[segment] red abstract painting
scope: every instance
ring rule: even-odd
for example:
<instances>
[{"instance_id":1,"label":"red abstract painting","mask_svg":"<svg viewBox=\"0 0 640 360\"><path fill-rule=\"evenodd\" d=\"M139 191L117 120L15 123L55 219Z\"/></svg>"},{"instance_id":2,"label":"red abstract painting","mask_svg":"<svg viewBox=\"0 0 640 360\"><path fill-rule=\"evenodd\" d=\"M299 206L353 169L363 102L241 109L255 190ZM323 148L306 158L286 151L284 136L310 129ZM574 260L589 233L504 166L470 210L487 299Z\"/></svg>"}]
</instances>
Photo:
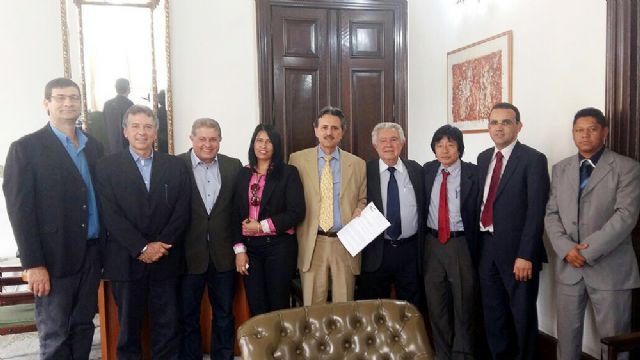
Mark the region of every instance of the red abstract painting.
<instances>
[{"instance_id":1,"label":"red abstract painting","mask_svg":"<svg viewBox=\"0 0 640 360\"><path fill-rule=\"evenodd\" d=\"M452 96L451 101L453 122L476 121L480 119L487 119L491 109L494 104L502 101L503 85L502 80L503 68L502 50L500 50L456 64L452 65Z\"/></svg>"}]
</instances>

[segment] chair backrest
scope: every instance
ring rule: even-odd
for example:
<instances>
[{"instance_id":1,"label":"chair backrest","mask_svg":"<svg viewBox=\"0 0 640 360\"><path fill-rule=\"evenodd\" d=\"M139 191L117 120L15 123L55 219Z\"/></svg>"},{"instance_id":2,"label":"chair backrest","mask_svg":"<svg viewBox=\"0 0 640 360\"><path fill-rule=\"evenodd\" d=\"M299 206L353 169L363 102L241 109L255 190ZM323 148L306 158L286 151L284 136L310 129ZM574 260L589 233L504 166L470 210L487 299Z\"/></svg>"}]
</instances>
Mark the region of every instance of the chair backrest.
<instances>
[{"instance_id":1,"label":"chair backrest","mask_svg":"<svg viewBox=\"0 0 640 360\"><path fill-rule=\"evenodd\" d=\"M28 283L18 274L23 271L19 265L11 263L0 262L0 335L12 334L26 332L36 331L34 311L34 298L32 293L27 290L13 289Z\"/></svg>"},{"instance_id":2,"label":"chair backrest","mask_svg":"<svg viewBox=\"0 0 640 360\"><path fill-rule=\"evenodd\" d=\"M251 318L238 329L238 337L243 359L335 359L404 359L433 359L433 353L429 343L422 316L414 306L404 301L386 300L365 300L349 302L325 304L277 311Z\"/></svg>"}]
</instances>

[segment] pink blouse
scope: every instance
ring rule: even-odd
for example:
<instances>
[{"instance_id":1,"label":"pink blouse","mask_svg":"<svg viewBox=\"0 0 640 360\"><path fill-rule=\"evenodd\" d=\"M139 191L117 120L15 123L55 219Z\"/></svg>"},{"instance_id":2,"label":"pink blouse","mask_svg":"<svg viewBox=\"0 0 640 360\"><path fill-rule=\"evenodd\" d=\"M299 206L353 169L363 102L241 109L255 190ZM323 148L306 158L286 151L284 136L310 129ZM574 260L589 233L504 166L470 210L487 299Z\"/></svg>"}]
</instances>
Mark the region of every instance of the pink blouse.
<instances>
[{"instance_id":1,"label":"pink blouse","mask_svg":"<svg viewBox=\"0 0 640 360\"><path fill-rule=\"evenodd\" d=\"M259 175L254 171L249 181L249 186L247 191L248 199L248 217L251 219L258 219L260 208L260 203L265 185L266 181L266 175ZM270 232L248 233L243 230L242 235L245 236L261 236L276 235L277 231L270 217L266 220L269 226ZM287 234L294 234L295 231L293 227L286 231ZM258 199L257 205L252 205L252 198ZM258 189L253 190L257 185Z\"/></svg>"}]
</instances>

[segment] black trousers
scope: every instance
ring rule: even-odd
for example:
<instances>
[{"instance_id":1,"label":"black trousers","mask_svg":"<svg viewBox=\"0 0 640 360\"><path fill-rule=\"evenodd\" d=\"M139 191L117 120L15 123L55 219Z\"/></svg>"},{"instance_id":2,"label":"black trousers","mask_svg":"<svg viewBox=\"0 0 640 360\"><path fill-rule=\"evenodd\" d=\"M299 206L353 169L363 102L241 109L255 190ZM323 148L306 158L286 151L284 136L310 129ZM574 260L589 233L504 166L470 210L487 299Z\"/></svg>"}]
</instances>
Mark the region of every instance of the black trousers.
<instances>
[{"instance_id":1,"label":"black trousers","mask_svg":"<svg viewBox=\"0 0 640 360\"><path fill-rule=\"evenodd\" d=\"M145 314L148 313L151 339L151 358L156 359L178 359L179 344L177 292L178 277L164 280L151 280L150 275L146 274L141 279L130 281L112 281L113 294L118 308L118 316L120 327L117 349L117 356L119 360L142 359L141 338L141 330Z\"/></svg>"},{"instance_id":2,"label":"black trousers","mask_svg":"<svg viewBox=\"0 0 640 360\"><path fill-rule=\"evenodd\" d=\"M290 307L290 299L289 301L291 282L296 269L298 245L294 235L285 234L273 236L247 237L245 242L249 259L249 275L244 276L244 280L250 311L253 316Z\"/></svg>"},{"instance_id":3,"label":"black trousers","mask_svg":"<svg viewBox=\"0 0 640 360\"><path fill-rule=\"evenodd\" d=\"M94 333L94 326L93 319L97 310L97 292L101 274L100 251L97 240L89 240L93 242L87 248L83 265L80 272L71 276L63 278L50 277L51 289L49 295L42 297L35 297L35 316L40 343L40 358L44 360L71 359L88 359Z\"/></svg>"},{"instance_id":4,"label":"black trousers","mask_svg":"<svg viewBox=\"0 0 640 360\"><path fill-rule=\"evenodd\" d=\"M406 243L394 246L386 239L384 243L383 257L380 267L376 270L372 272L361 272L358 279L357 299L377 299L390 298L391 283L395 284L396 296L398 300L404 300L420 307L420 303L422 286L422 279L419 274L418 265L419 256L417 234L412 237L405 239Z\"/></svg>"}]
</instances>

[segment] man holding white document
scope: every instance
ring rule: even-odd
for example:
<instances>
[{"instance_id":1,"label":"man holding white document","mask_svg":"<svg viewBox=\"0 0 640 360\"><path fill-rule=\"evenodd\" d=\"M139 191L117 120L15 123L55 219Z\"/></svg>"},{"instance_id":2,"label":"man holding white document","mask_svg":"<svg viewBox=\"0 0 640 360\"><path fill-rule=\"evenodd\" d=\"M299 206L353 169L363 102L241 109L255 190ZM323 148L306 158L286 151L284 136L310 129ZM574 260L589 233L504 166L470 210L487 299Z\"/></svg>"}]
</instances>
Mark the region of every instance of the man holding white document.
<instances>
[{"instance_id":1,"label":"man holding white document","mask_svg":"<svg viewBox=\"0 0 640 360\"><path fill-rule=\"evenodd\" d=\"M406 141L402 127L396 123L384 122L376 125L372 132L372 143L380 157L367 162L367 200L375 205L391 224L386 230L365 247L362 253L362 271L358 280L358 299L390 298L391 284L395 285L397 299L406 300L418 306L421 293L421 257L423 246L423 183L422 168L416 161L399 159L400 154Z\"/></svg>"}]
</instances>

